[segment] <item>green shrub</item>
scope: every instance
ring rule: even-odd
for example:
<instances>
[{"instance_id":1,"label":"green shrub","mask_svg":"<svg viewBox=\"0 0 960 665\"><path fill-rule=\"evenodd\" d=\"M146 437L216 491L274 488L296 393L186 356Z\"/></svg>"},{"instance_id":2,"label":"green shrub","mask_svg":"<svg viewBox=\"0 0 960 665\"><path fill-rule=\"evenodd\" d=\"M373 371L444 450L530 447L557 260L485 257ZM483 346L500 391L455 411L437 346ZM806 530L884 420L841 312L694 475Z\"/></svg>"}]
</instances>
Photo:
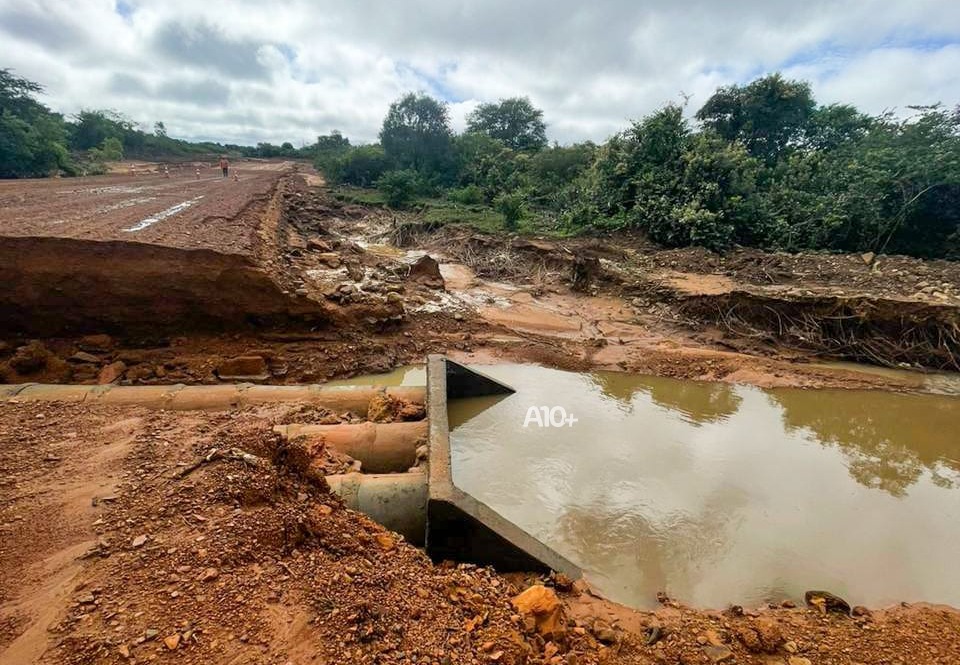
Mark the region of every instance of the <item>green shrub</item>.
<instances>
[{"instance_id":1,"label":"green shrub","mask_svg":"<svg viewBox=\"0 0 960 665\"><path fill-rule=\"evenodd\" d=\"M392 208L398 209L407 207L417 194L419 186L419 179L417 173L411 170L398 170L385 173L377 180L377 188L384 194L387 204Z\"/></svg>"},{"instance_id":2,"label":"green shrub","mask_svg":"<svg viewBox=\"0 0 960 665\"><path fill-rule=\"evenodd\" d=\"M327 178L334 184L347 184L362 187L368 187L374 184L389 168L389 163L380 145L357 146L339 157L330 160L324 171Z\"/></svg>"},{"instance_id":3,"label":"green shrub","mask_svg":"<svg viewBox=\"0 0 960 665\"><path fill-rule=\"evenodd\" d=\"M503 215L504 219L505 225L511 231L516 229L518 222L524 217L524 197L518 192L506 192L497 196L494 201L494 208Z\"/></svg>"},{"instance_id":4,"label":"green shrub","mask_svg":"<svg viewBox=\"0 0 960 665\"><path fill-rule=\"evenodd\" d=\"M484 203L484 194L482 189L473 183L464 187L457 189L451 189L447 194L448 199L456 203L467 205L476 205Z\"/></svg>"}]
</instances>

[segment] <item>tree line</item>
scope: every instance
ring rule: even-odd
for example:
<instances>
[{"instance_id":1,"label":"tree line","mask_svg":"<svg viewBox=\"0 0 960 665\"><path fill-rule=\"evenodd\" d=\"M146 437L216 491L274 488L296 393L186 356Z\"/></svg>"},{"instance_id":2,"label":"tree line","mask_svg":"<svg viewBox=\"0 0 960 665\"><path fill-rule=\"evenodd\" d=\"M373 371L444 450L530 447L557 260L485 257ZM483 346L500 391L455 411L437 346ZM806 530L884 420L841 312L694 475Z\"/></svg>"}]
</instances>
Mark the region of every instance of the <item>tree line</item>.
<instances>
[{"instance_id":1,"label":"tree line","mask_svg":"<svg viewBox=\"0 0 960 665\"><path fill-rule=\"evenodd\" d=\"M438 197L464 204L492 206L502 212L508 228L528 216L561 232L637 230L667 247L697 245L720 251L738 245L777 250L871 251L960 259L960 108L951 111L939 105L912 108L908 119L887 113L872 117L847 104L818 105L808 83L772 74L746 84L720 87L691 118L684 104L670 103L634 123L602 144L548 145L542 112L523 97L479 105L469 116L465 133L453 133L446 104L423 94L409 93L390 106L375 145L353 146L338 133L319 139L315 164L335 183L380 188L389 204L400 208L421 197Z\"/></svg>"},{"instance_id":2,"label":"tree line","mask_svg":"<svg viewBox=\"0 0 960 665\"><path fill-rule=\"evenodd\" d=\"M306 147L260 143L255 146L189 142L169 137L161 121L148 133L120 114L106 110L85 110L68 120L35 100L42 86L0 68L0 178L98 172L103 162L128 157L146 159L203 157L217 154L312 159L332 183L379 188L389 205L400 208L424 198L498 210L509 230L529 219L560 233L637 231L668 247L697 245L720 251L736 245L785 250L871 251L960 259L960 108L950 110L940 105L912 107L910 117L865 114L849 104L818 105L808 84L772 74L743 85L720 87L692 117L684 104L669 103L601 143L548 144L543 112L522 96L481 104L468 117L465 132L453 133L447 104L422 93L409 93L391 104L375 144L354 145L336 130Z\"/></svg>"},{"instance_id":3,"label":"tree line","mask_svg":"<svg viewBox=\"0 0 960 665\"><path fill-rule=\"evenodd\" d=\"M94 109L83 110L69 119L52 111L34 98L44 89L37 83L17 76L8 69L0 69L0 178L42 177L57 173L68 176L99 173L105 171L104 162L120 160L124 158L151 159L204 158L220 154L238 156L272 158L278 157L312 159L315 155L314 147L295 148L289 141L278 146L266 142L251 146L210 142L191 142L170 137L162 120L154 123L152 132L142 130L126 117L112 110Z\"/></svg>"}]
</instances>

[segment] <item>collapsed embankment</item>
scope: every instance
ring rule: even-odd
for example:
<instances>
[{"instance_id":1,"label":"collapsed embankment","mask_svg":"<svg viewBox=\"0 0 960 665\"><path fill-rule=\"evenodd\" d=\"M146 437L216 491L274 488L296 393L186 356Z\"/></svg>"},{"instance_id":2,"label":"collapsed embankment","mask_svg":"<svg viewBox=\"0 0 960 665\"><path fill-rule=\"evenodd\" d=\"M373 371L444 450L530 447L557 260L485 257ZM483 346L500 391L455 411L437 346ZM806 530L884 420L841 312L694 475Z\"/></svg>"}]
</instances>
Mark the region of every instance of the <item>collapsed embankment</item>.
<instances>
[{"instance_id":1,"label":"collapsed embankment","mask_svg":"<svg viewBox=\"0 0 960 665\"><path fill-rule=\"evenodd\" d=\"M206 249L184 249L122 241L91 241L63 238L0 238L0 281L5 287L0 293L0 328L7 333L52 336L97 332L152 333L274 325L311 325L326 320L323 306L315 302L284 292L274 279L249 256L221 253Z\"/></svg>"},{"instance_id":2,"label":"collapsed embankment","mask_svg":"<svg viewBox=\"0 0 960 665\"><path fill-rule=\"evenodd\" d=\"M885 298L875 296L787 295L740 290L727 293L684 297L679 302L679 311L686 317L709 323L732 337L759 339L785 348L811 352L819 355L885 366L913 366L939 370L960 371L960 308L953 305Z\"/></svg>"}]
</instances>

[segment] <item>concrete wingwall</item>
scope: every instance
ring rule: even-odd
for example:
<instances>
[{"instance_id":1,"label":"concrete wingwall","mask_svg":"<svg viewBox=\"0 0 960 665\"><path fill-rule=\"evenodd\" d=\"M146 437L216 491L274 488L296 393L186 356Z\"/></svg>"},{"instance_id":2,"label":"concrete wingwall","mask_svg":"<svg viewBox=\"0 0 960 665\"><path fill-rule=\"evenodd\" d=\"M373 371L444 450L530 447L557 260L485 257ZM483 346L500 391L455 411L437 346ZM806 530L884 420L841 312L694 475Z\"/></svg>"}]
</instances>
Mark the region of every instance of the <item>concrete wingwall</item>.
<instances>
[{"instance_id":1,"label":"concrete wingwall","mask_svg":"<svg viewBox=\"0 0 960 665\"><path fill-rule=\"evenodd\" d=\"M490 378L438 355L430 355L427 362L427 401L429 461L426 542L426 551L435 560L451 559L492 566L502 571L557 571L575 580L583 575L580 568L483 503L456 486L453 479L447 406L448 397L458 398L513 393L513 389Z\"/></svg>"}]
</instances>

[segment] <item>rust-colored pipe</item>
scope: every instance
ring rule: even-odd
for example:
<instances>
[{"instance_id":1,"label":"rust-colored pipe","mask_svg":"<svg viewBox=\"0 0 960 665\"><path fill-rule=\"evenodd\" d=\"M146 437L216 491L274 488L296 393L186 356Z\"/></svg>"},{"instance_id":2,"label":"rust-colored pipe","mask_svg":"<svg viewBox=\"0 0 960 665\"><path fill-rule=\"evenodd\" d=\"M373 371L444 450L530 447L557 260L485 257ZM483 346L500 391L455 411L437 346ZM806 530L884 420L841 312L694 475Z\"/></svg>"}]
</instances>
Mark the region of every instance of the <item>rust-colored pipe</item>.
<instances>
[{"instance_id":1,"label":"rust-colored pipe","mask_svg":"<svg viewBox=\"0 0 960 665\"><path fill-rule=\"evenodd\" d=\"M418 447L425 444L427 435L427 421L413 422L318 425L295 424L278 426L274 429L287 439L303 436L323 441L327 446L360 461L364 472L377 473L403 472L416 465Z\"/></svg>"},{"instance_id":2,"label":"rust-colored pipe","mask_svg":"<svg viewBox=\"0 0 960 665\"><path fill-rule=\"evenodd\" d=\"M374 386L342 387L329 388L322 385L286 386L235 384L185 386L181 384L164 386L149 386L21 384L17 385L0 385L0 400L31 401L57 401L135 405L147 408L178 410L224 410L249 405L282 402L307 403L337 412L350 411L362 417L367 415L369 404L374 395L385 390L388 396L410 402L424 404L425 395L423 387L395 387L385 388Z\"/></svg>"}]
</instances>

